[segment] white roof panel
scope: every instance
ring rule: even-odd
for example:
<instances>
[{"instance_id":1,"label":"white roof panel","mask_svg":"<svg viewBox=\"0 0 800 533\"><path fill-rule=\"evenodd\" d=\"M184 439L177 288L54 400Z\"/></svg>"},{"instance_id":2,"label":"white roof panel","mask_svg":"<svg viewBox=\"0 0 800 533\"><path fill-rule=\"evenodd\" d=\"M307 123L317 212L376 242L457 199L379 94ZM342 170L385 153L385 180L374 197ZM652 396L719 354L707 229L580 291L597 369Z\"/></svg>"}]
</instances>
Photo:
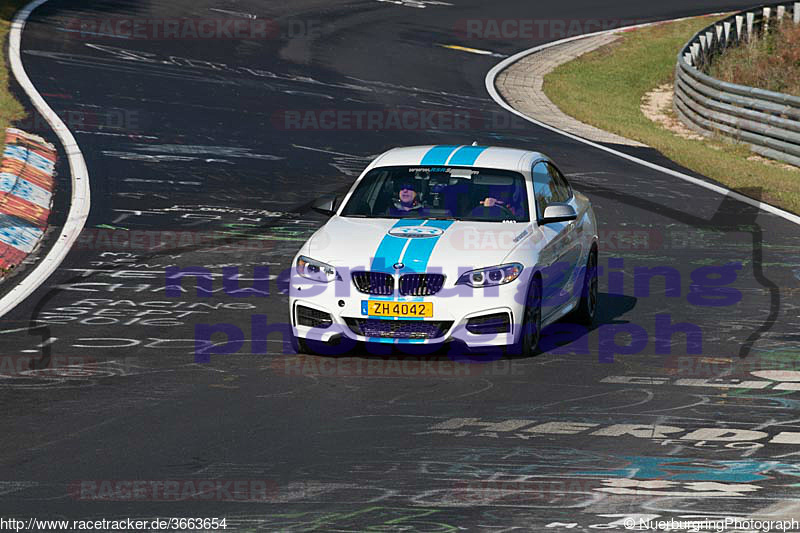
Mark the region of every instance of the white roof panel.
<instances>
[{"instance_id":1,"label":"white roof panel","mask_svg":"<svg viewBox=\"0 0 800 533\"><path fill-rule=\"evenodd\" d=\"M437 145L395 148L382 155L375 161L374 166L382 167L387 166L458 166L491 168L515 171L526 170L533 160L543 157L542 153L518 149L501 147Z\"/></svg>"}]
</instances>

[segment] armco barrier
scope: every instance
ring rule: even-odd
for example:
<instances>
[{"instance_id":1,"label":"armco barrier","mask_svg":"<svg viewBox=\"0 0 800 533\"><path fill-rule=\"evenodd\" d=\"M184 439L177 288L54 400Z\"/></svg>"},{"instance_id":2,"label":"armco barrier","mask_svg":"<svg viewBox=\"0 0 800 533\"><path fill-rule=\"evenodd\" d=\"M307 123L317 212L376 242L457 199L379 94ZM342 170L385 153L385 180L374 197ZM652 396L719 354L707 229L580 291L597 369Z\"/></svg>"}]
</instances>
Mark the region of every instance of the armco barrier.
<instances>
[{"instance_id":1,"label":"armco barrier","mask_svg":"<svg viewBox=\"0 0 800 533\"><path fill-rule=\"evenodd\" d=\"M6 132L5 147L0 165L0 277L17 265L38 246L45 232L50 213L54 186L56 152L54 147L37 136L28 134L20 130L8 128Z\"/></svg>"},{"instance_id":2,"label":"armco barrier","mask_svg":"<svg viewBox=\"0 0 800 533\"><path fill-rule=\"evenodd\" d=\"M786 23L800 24L800 1L789 4L774 4L735 14L706 28L695 35L679 53L676 71L674 109L683 122L693 129L706 135L718 134L730 137L749 144L755 153L800 166L800 98L789 95L717 80L703 72L713 60L727 48L752 39L766 31L769 26Z\"/></svg>"}]
</instances>

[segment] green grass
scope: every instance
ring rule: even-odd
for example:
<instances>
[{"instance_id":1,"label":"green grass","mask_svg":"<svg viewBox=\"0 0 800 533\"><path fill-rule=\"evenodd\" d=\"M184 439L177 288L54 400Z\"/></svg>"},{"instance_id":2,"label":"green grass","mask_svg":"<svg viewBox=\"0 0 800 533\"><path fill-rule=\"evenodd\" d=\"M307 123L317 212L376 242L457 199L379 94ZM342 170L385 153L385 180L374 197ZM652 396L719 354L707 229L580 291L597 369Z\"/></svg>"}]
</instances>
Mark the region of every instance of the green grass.
<instances>
[{"instance_id":1,"label":"green grass","mask_svg":"<svg viewBox=\"0 0 800 533\"><path fill-rule=\"evenodd\" d=\"M711 178L748 196L759 196L754 190L761 190L761 200L800 214L800 173L777 165L747 159L753 155L746 146L721 139L691 140L682 138L645 117L640 108L642 97L653 89L673 80L678 51L698 31L714 22L715 18L699 17L627 32L617 41L559 67L544 78L544 90L549 99L566 113L586 123L651 146L679 164Z\"/></svg>"},{"instance_id":2,"label":"green grass","mask_svg":"<svg viewBox=\"0 0 800 533\"><path fill-rule=\"evenodd\" d=\"M25 112L22 106L9 92L9 76L10 74L6 60L6 53L8 45L7 41L12 19L15 12L21 7L27 3L27 0L4 0L0 6L0 44L2 42L3 52L0 56L0 134L14 121L20 120L25 117Z\"/></svg>"}]
</instances>

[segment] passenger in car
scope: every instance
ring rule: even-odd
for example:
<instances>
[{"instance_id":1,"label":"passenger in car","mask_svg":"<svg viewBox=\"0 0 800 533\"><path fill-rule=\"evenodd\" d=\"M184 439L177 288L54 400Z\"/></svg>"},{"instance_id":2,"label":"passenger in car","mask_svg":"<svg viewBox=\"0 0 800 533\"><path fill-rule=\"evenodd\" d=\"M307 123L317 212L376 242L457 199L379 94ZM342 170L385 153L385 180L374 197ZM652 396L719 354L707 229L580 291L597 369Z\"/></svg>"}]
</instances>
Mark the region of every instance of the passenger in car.
<instances>
[{"instance_id":1,"label":"passenger in car","mask_svg":"<svg viewBox=\"0 0 800 533\"><path fill-rule=\"evenodd\" d=\"M475 216L488 216L492 218L498 218L509 213L517 217L520 208L512 202L512 190L508 187L494 186L489 189L487 196L480 201L480 205L475 207L470 215Z\"/></svg>"}]
</instances>

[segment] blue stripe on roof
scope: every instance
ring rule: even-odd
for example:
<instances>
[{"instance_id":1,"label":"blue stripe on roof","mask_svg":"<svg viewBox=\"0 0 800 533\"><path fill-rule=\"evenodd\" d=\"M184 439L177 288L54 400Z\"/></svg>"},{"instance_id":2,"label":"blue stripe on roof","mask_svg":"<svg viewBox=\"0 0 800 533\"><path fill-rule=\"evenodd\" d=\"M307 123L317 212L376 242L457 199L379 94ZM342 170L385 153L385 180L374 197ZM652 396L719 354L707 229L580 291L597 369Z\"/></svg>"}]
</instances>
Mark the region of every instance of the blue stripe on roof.
<instances>
[{"instance_id":1,"label":"blue stripe on roof","mask_svg":"<svg viewBox=\"0 0 800 533\"><path fill-rule=\"evenodd\" d=\"M450 156L459 146L449 146L441 145L431 148L425 155L420 164L425 166L430 165L445 165Z\"/></svg>"},{"instance_id":2,"label":"blue stripe on roof","mask_svg":"<svg viewBox=\"0 0 800 533\"><path fill-rule=\"evenodd\" d=\"M448 162L448 165L462 165L469 166L474 165L477 159L488 147L470 146L465 146L455 152Z\"/></svg>"}]
</instances>

